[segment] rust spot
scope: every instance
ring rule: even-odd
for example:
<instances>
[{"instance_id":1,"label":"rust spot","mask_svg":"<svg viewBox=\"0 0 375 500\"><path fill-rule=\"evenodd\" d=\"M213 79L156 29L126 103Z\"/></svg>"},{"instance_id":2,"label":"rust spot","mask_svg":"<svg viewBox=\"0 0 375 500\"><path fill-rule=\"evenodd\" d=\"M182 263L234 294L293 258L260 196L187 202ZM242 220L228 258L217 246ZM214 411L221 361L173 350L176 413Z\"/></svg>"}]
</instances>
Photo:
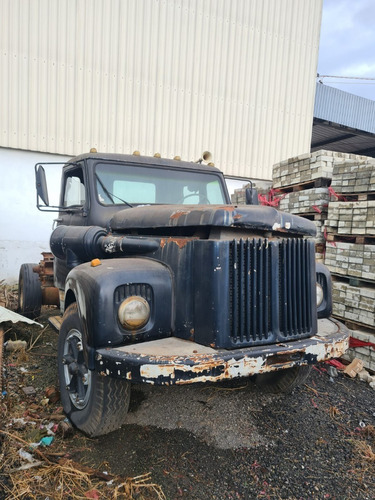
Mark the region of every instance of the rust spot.
<instances>
[{"instance_id":1,"label":"rust spot","mask_svg":"<svg viewBox=\"0 0 375 500\"><path fill-rule=\"evenodd\" d=\"M188 215L190 212L190 210L177 210L171 214L170 219L178 219L182 216L184 215Z\"/></svg>"},{"instance_id":2,"label":"rust spot","mask_svg":"<svg viewBox=\"0 0 375 500\"><path fill-rule=\"evenodd\" d=\"M238 215L234 215L233 218L235 220L241 219L242 217L242 215L240 214L236 214Z\"/></svg>"},{"instance_id":3,"label":"rust spot","mask_svg":"<svg viewBox=\"0 0 375 500\"><path fill-rule=\"evenodd\" d=\"M227 212L232 212L234 211L236 207L232 205L224 205L222 206L216 207L223 210Z\"/></svg>"},{"instance_id":4,"label":"rust spot","mask_svg":"<svg viewBox=\"0 0 375 500\"><path fill-rule=\"evenodd\" d=\"M303 358L303 351L298 352L298 351L292 352L294 351L283 354L276 354L271 356L266 359L266 366L274 365L279 364L284 364L295 361L298 361Z\"/></svg>"},{"instance_id":5,"label":"rust spot","mask_svg":"<svg viewBox=\"0 0 375 500\"><path fill-rule=\"evenodd\" d=\"M163 248L164 248L166 244L173 243L177 244L177 245L180 249L187 245L188 242L191 241L199 239L199 238L196 237L192 238L175 238L169 237L171 238L162 238L160 242L160 247Z\"/></svg>"},{"instance_id":6,"label":"rust spot","mask_svg":"<svg viewBox=\"0 0 375 500\"><path fill-rule=\"evenodd\" d=\"M45 305L53 305L60 306L59 289L57 289L59 288L47 286L49 287L42 288L42 304Z\"/></svg>"},{"instance_id":7,"label":"rust spot","mask_svg":"<svg viewBox=\"0 0 375 500\"><path fill-rule=\"evenodd\" d=\"M33 267L33 271L38 274L41 283L42 291L42 305L53 305L60 306L59 292L58 288L54 288L54 272L53 268L54 258L53 254L49 252L42 252L43 258L39 263L40 264Z\"/></svg>"}]
</instances>

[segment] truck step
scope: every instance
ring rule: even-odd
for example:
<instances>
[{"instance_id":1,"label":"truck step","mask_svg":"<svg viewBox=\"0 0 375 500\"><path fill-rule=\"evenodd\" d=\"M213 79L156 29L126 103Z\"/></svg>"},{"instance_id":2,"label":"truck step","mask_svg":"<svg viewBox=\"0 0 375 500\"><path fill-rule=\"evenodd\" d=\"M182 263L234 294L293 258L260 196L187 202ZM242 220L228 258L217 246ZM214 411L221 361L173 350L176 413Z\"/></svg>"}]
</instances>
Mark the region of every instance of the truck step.
<instances>
[{"instance_id":1,"label":"truck step","mask_svg":"<svg viewBox=\"0 0 375 500\"><path fill-rule=\"evenodd\" d=\"M52 327L58 332L59 332L62 322L62 316L58 315L56 316L52 316L48 318L48 320Z\"/></svg>"}]
</instances>

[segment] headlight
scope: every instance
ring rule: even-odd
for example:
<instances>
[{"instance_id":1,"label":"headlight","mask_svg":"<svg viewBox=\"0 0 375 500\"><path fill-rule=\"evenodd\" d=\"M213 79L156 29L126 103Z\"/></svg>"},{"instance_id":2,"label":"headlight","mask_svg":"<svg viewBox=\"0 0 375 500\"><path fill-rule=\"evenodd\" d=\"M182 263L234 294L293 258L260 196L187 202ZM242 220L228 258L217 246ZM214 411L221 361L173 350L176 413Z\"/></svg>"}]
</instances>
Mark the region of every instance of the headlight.
<instances>
[{"instance_id":1,"label":"headlight","mask_svg":"<svg viewBox=\"0 0 375 500\"><path fill-rule=\"evenodd\" d=\"M143 297L137 296L132 296L123 301L120 306L118 312L118 316L119 320L123 327L130 330L134 330L142 328L148 321L150 317L150 308L148 303Z\"/></svg>"},{"instance_id":2,"label":"headlight","mask_svg":"<svg viewBox=\"0 0 375 500\"><path fill-rule=\"evenodd\" d=\"M316 283L316 303L318 308L319 308L323 301L324 297L324 292L322 286L318 283Z\"/></svg>"}]
</instances>

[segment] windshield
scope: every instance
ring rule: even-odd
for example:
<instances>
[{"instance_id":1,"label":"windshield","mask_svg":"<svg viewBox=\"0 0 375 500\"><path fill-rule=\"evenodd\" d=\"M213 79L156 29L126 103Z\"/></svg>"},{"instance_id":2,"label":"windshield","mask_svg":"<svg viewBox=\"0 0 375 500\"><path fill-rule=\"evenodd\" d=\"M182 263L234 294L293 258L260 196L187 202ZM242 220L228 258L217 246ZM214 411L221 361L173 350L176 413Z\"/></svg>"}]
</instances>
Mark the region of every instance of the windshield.
<instances>
[{"instance_id":1,"label":"windshield","mask_svg":"<svg viewBox=\"0 0 375 500\"><path fill-rule=\"evenodd\" d=\"M132 205L143 204L227 204L219 175L203 172L197 172L182 170L134 165L127 165L111 163L97 163L95 172L96 186L98 198L101 204L105 205L122 204Z\"/></svg>"}]
</instances>

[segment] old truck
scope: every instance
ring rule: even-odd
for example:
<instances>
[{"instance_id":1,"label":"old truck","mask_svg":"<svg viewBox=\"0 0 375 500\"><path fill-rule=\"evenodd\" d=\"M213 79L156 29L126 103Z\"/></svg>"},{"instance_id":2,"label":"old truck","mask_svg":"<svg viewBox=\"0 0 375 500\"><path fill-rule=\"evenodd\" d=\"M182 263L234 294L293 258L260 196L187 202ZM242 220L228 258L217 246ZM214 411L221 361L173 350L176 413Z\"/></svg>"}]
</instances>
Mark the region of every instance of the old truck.
<instances>
[{"instance_id":1,"label":"old truck","mask_svg":"<svg viewBox=\"0 0 375 500\"><path fill-rule=\"evenodd\" d=\"M46 254L40 264L23 264L20 273L20 311L27 315L39 315L41 304L56 304L62 313L51 320L59 331L58 368L62 405L73 424L91 437L105 434L121 426L127 416L131 383L178 384L219 381L241 377L254 377L268 391L289 391L306 379L312 364L342 355L347 348L348 334L344 326L330 317L331 310L331 284L329 272L324 266L315 264L313 236L316 230L312 221L256 204L256 194L251 187L246 190L246 206L231 205L223 173L211 165L138 155L101 154L94 152L76 157L63 166L59 206L50 206L44 165L36 164L37 207L43 210L58 211L58 217L50 240L51 254Z\"/></svg>"}]
</instances>

